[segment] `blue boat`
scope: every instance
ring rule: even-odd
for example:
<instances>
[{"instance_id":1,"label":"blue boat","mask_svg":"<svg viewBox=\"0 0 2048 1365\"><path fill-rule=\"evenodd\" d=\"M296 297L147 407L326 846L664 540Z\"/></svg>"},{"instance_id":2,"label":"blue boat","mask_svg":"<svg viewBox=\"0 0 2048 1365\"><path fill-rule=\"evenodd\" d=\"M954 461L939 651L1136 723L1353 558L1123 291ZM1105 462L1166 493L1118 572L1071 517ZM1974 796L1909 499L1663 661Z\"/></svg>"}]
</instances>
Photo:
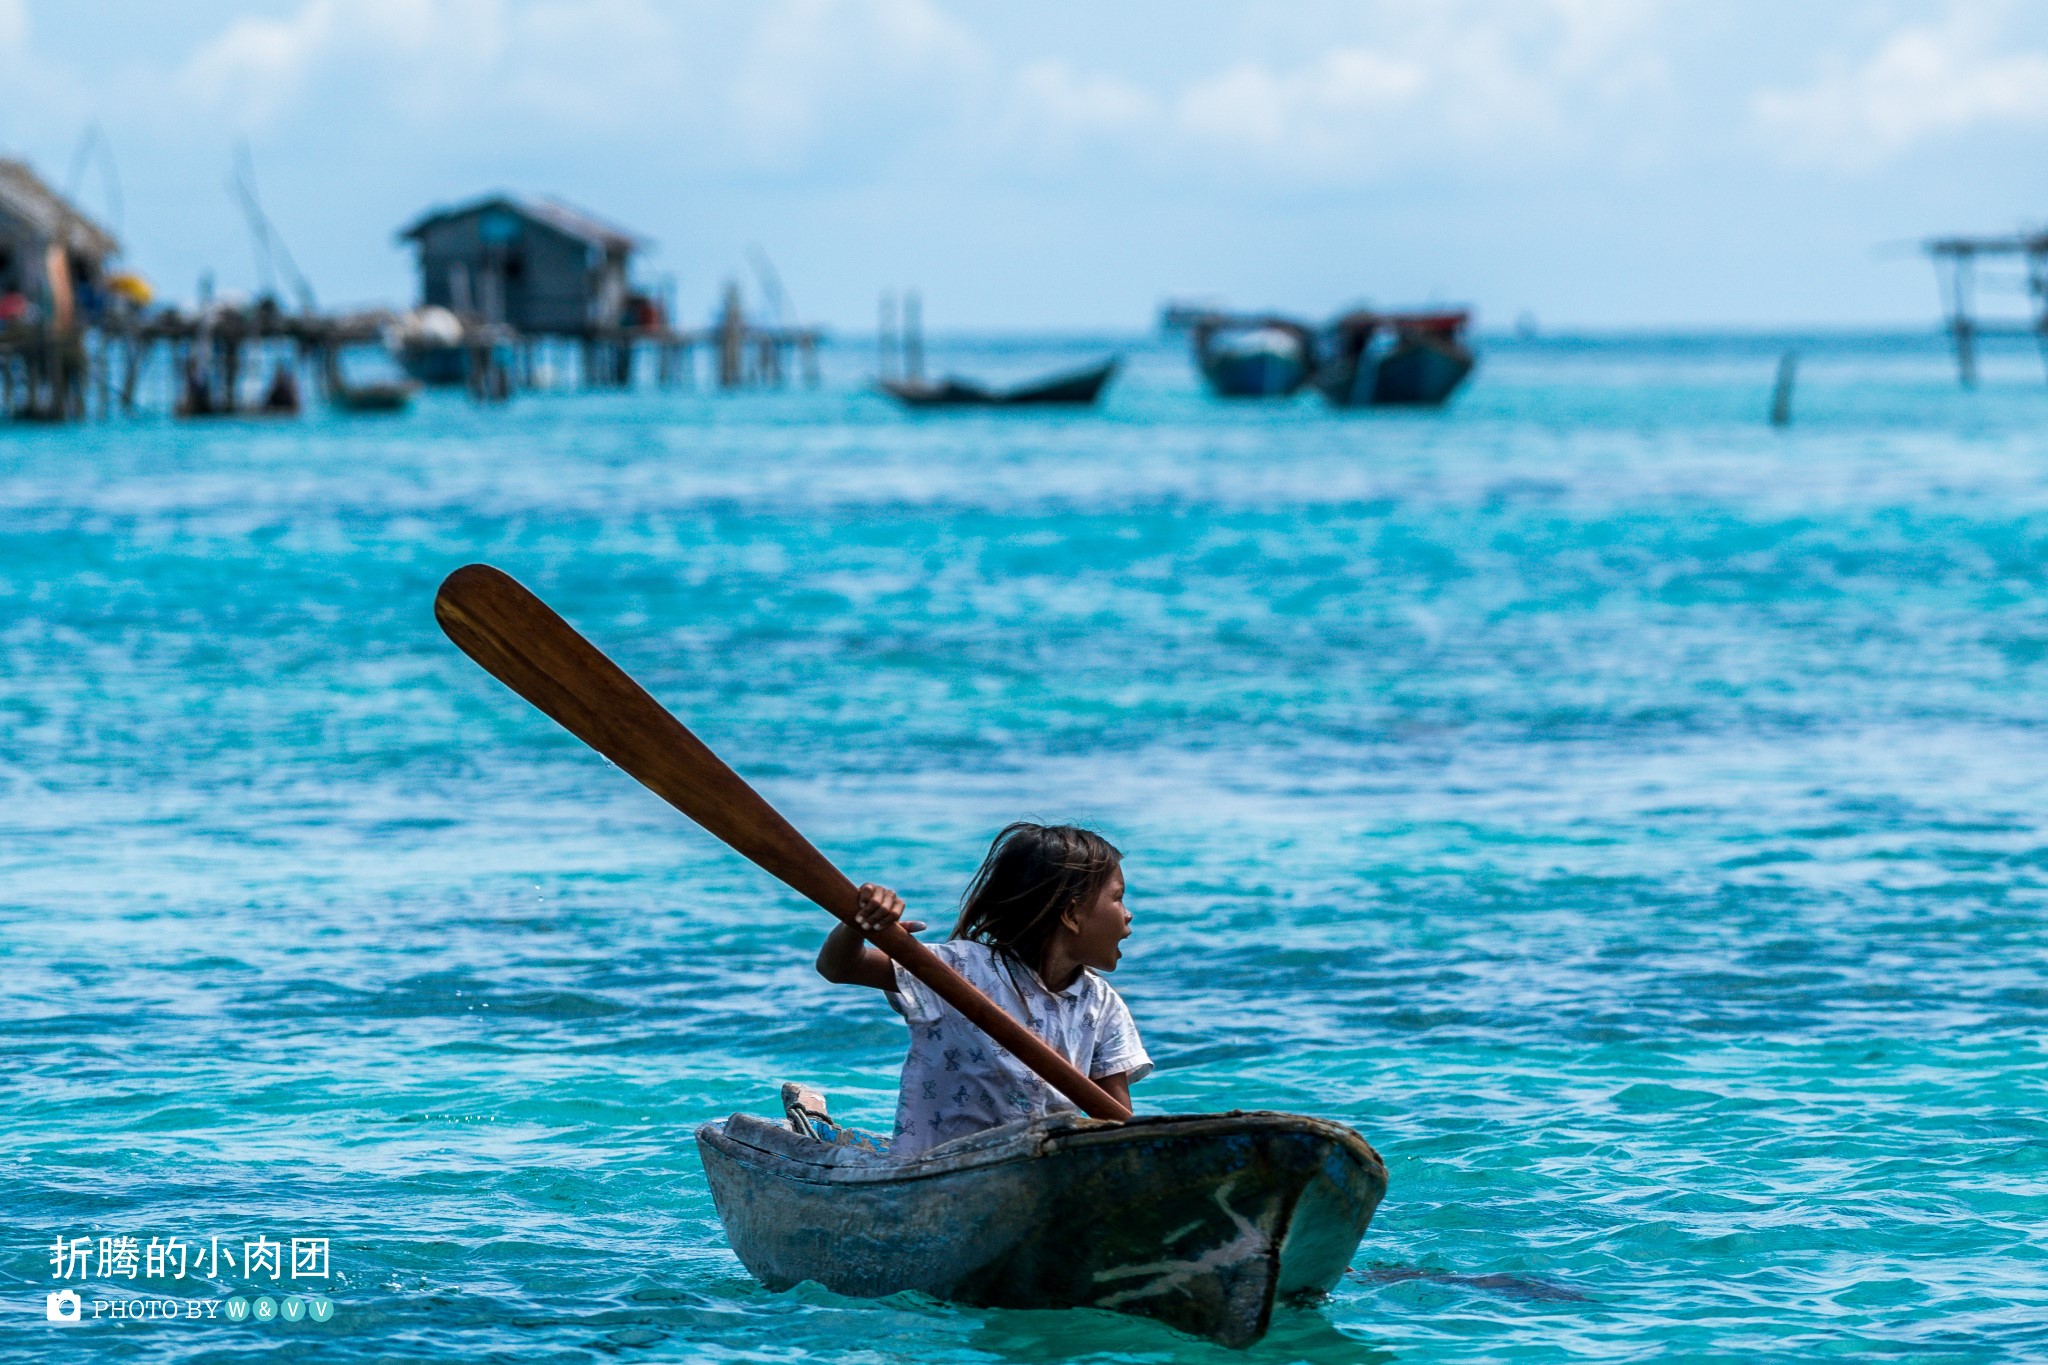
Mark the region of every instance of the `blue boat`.
<instances>
[{"instance_id":1,"label":"blue boat","mask_svg":"<svg viewBox=\"0 0 2048 1365\"><path fill-rule=\"evenodd\" d=\"M1473 370L1476 361L1463 339L1470 313L1456 311L1382 314L1364 310L1345 315L1331 325L1324 363L1315 375L1315 383L1334 406L1345 408L1371 406L1441 406Z\"/></svg>"},{"instance_id":2,"label":"blue boat","mask_svg":"<svg viewBox=\"0 0 2048 1365\"><path fill-rule=\"evenodd\" d=\"M452 310L429 305L399 318L388 331L385 340L387 349L407 375L420 384L437 387L453 387L465 384L469 376L469 347L464 323Z\"/></svg>"},{"instance_id":3,"label":"blue boat","mask_svg":"<svg viewBox=\"0 0 2048 1365\"><path fill-rule=\"evenodd\" d=\"M1312 333L1300 323L1278 318L1233 319L1211 314L1193 322L1192 338L1197 364L1213 393L1224 398L1275 398L1291 396L1305 385L1315 370L1315 347Z\"/></svg>"}]
</instances>

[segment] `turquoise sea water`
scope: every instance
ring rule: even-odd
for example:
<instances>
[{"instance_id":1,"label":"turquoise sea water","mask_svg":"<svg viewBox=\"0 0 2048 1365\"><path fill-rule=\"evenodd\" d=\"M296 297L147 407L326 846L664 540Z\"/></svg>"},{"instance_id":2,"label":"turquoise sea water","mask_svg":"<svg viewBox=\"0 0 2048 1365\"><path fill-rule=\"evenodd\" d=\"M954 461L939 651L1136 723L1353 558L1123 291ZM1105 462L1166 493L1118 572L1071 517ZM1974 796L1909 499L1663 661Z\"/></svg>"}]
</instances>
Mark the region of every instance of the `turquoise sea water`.
<instances>
[{"instance_id":1,"label":"turquoise sea water","mask_svg":"<svg viewBox=\"0 0 2048 1365\"><path fill-rule=\"evenodd\" d=\"M499 411L437 397L407 418L0 431L0 1353L11 1359L391 1359L844 1361L1797 1359L2026 1360L2048 1351L2048 388L2031 356L2003 356L1966 396L1931 339L1807 339L1793 430L1762 424L1779 340L1497 341L1448 413L1330 415L1317 404L1224 408L1200 397L1178 351L1142 342L1100 414L905 417L857 388L864 355L837 353L822 393L526 397ZM1141 1109L1287 1108L1350 1122L1387 1156L1390 1194L1335 1295L1238 1356L1133 1319L764 1292L725 1246L689 1134L702 1120L774 1108L777 1081L812 1080L849 1120L887 1125L902 1027L879 999L811 974L823 920L470 666L434 629L428 604L443 573L479 558L518 574L638 675L856 878L887 881L941 921L996 827L1017 816L1095 821L1125 848L1136 932L1117 977L1159 1063ZM331 1322L44 1321L55 1238L329 1239ZM86 1302L257 1293L242 1270L130 1280L95 1259L76 1287ZM1091 343L958 346L935 357L998 376L1088 356Z\"/></svg>"}]
</instances>

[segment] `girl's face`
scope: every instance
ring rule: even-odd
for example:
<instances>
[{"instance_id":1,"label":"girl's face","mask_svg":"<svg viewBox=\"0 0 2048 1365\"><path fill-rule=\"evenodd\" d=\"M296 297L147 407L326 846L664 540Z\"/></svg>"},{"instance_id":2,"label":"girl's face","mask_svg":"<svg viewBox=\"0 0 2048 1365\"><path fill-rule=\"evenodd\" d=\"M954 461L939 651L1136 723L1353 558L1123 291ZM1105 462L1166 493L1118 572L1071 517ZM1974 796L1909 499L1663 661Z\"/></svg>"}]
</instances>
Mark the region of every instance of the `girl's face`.
<instances>
[{"instance_id":1,"label":"girl's face","mask_svg":"<svg viewBox=\"0 0 2048 1365\"><path fill-rule=\"evenodd\" d=\"M1124 906L1125 880L1119 866L1093 899L1063 913L1061 919L1071 957L1082 965L1103 972L1114 972L1121 955L1120 943L1131 934L1132 917Z\"/></svg>"}]
</instances>

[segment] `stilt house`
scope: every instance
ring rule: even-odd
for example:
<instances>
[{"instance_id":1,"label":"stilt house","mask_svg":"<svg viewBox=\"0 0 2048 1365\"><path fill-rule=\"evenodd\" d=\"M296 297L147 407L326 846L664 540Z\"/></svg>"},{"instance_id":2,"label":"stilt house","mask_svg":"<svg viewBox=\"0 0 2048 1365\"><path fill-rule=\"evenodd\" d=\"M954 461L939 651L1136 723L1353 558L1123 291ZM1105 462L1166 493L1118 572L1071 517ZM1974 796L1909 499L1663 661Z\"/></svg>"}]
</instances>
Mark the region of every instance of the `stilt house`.
<instances>
[{"instance_id":1,"label":"stilt house","mask_svg":"<svg viewBox=\"0 0 2048 1365\"><path fill-rule=\"evenodd\" d=\"M558 335L588 337L617 331L627 320L630 258L645 240L556 200L501 194L429 212L400 232L400 239L417 245L422 305L445 307L466 320L503 324L529 336Z\"/></svg>"},{"instance_id":2,"label":"stilt house","mask_svg":"<svg viewBox=\"0 0 2048 1365\"><path fill-rule=\"evenodd\" d=\"M23 162L0 158L0 323L26 321L30 316L63 330L97 315L103 302L109 264L120 252L115 237L49 187Z\"/></svg>"}]
</instances>

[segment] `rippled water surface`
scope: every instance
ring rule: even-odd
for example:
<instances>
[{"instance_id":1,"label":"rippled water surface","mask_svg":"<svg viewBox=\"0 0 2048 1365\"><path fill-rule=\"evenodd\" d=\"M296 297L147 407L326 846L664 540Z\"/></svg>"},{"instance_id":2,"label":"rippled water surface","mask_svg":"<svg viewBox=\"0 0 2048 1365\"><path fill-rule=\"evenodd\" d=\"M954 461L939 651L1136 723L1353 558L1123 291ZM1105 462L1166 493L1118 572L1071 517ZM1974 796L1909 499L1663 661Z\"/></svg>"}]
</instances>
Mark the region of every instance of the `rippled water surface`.
<instances>
[{"instance_id":1,"label":"rippled water surface","mask_svg":"<svg viewBox=\"0 0 2048 1365\"><path fill-rule=\"evenodd\" d=\"M863 392L847 353L817 394L532 396L496 411L437 396L404 419L0 431L0 1348L20 1359L261 1359L319 1342L321 1359L1099 1360L2024 1359L2048 1352L2048 385L2020 354L1964 396L1931 341L1807 341L1793 430L1761 422L1779 342L1644 340L1500 343L1448 413L1332 416L1316 404L1225 408L1199 396L1178 352L1141 344L1100 414L905 417ZM823 921L460 658L430 620L439 577L478 558L519 575L628 666L855 876L887 881L942 920L996 827L1017 816L1094 821L1125 849L1137 929L1117 978L1159 1062L1140 1109L1293 1108L1354 1124L1387 1156L1391 1191L1343 1283L1240 1356L1111 1314L994 1312L758 1288L726 1248L689 1134L702 1120L773 1107L777 1081L811 1079L853 1120L887 1126L902 1026L877 998L812 975ZM55 1238L330 1239L330 1323L44 1322ZM93 1265L86 1300L248 1292L242 1273L135 1280ZM939 357L999 376L1084 355L1054 345L962 347Z\"/></svg>"}]
</instances>

